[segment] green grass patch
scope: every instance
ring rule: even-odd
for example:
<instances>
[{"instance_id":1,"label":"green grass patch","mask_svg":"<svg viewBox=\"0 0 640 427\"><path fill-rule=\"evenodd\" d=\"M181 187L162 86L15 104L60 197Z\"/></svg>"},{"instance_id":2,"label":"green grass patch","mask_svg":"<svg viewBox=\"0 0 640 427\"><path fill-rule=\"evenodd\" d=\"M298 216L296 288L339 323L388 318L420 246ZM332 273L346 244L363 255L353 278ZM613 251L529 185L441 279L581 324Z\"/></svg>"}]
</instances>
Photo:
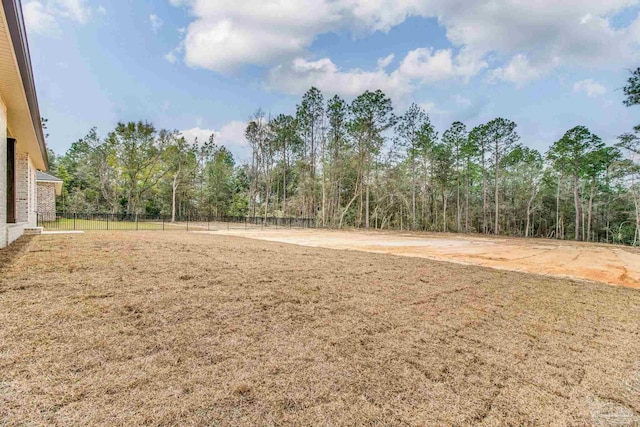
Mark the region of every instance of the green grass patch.
<instances>
[{"instance_id":1,"label":"green grass patch","mask_svg":"<svg viewBox=\"0 0 640 427\"><path fill-rule=\"evenodd\" d=\"M38 224L44 227L45 230L50 231L85 230L83 231L98 230L160 230L179 229L186 228L186 224L173 224L160 221L120 221L92 219L91 220L83 219L59 219L55 221L45 221Z\"/></svg>"}]
</instances>

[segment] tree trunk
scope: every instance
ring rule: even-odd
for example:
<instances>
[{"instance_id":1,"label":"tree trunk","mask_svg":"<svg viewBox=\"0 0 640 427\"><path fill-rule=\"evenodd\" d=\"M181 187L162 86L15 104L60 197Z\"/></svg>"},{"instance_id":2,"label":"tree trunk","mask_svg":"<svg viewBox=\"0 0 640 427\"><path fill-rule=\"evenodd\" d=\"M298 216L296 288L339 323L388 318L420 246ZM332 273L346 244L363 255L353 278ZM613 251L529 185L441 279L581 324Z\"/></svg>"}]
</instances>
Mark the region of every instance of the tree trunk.
<instances>
[{"instance_id":1,"label":"tree trunk","mask_svg":"<svg viewBox=\"0 0 640 427\"><path fill-rule=\"evenodd\" d=\"M265 181L265 204L264 213L265 211L264 218L264 223L266 224L268 213L268 209L270 194L270 179L267 177ZM268 171L266 174L268 175Z\"/></svg>"},{"instance_id":2,"label":"tree trunk","mask_svg":"<svg viewBox=\"0 0 640 427\"><path fill-rule=\"evenodd\" d=\"M326 142L323 138L321 145L321 151L320 155L322 168L322 177L321 175L322 183L321 187L322 195L322 205L321 209L322 221L322 226L325 227L326 225L326 180L325 149Z\"/></svg>"},{"instance_id":3,"label":"tree trunk","mask_svg":"<svg viewBox=\"0 0 640 427\"><path fill-rule=\"evenodd\" d=\"M176 197L178 172L174 176L174 178L172 188L172 212L171 223L175 222L176 210Z\"/></svg>"},{"instance_id":4,"label":"tree trunk","mask_svg":"<svg viewBox=\"0 0 640 427\"><path fill-rule=\"evenodd\" d=\"M562 175L560 174L558 178L557 192L556 201L556 228L555 232L556 236L555 235L556 239L559 239L560 227L559 205L560 203L560 188Z\"/></svg>"},{"instance_id":5,"label":"tree trunk","mask_svg":"<svg viewBox=\"0 0 640 427\"><path fill-rule=\"evenodd\" d=\"M444 191L442 192L443 206L443 232L447 232L448 231L447 226L447 215L446 217L447 209L447 201L446 192Z\"/></svg>"},{"instance_id":6,"label":"tree trunk","mask_svg":"<svg viewBox=\"0 0 640 427\"><path fill-rule=\"evenodd\" d=\"M577 173L574 173L573 177L574 183L574 194L575 216L575 240L580 242L580 235L581 205L579 191L579 182Z\"/></svg>"},{"instance_id":7,"label":"tree trunk","mask_svg":"<svg viewBox=\"0 0 640 427\"><path fill-rule=\"evenodd\" d=\"M257 155L255 152L252 156L252 168L253 178L250 191L251 198L250 201L250 211L252 212L252 216L255 217L256 215L256 204L255 197L257 190L258 163Z\"/></svg>"},{"instance_id":8,"label":"tree trunk","mask_svg":"<svg viewBox=\"0 0 640 427\"><path fill-rule=\"evenodd\" d=\"M287 152L287 148L286 139L284 145L283 158L284 162L283 163L283 204L282 203L283 210L282 208L283 214L282 212L283 217L286 217L286 211L287 191L286 178L288 166Z\"/></svg>"},{"instance_id":9,"label":"tree trunk","mask_svg":"<svg viewBox=\"0 0 640 427\"><path fill-rule=\"evenodd\" d=\"M589 203L588 207L587 230L587 241L591 241L591 233L592 217L592 213L593 203L595 192L595 177L592 177L591 179Z\"/></svg>"},{"instance_id":10,"label":"tree trunk","mask_svg":"<svg viewBox=\"0 0 640 427\"><path fill-rule=\"evenodd\" d=\"M366 187L365 208L365 227L368 231L369 230L370 224L370 205L369 207L370 199L370 187L369 182L367 182Z\"/></svg>"},{"instance_id":11,"label":"tree trunk","mask_svg":"<svg viewBox=\"0 0 640 427\"><path fill-rule=\"evenodd\" d=\"M352 204L362 193L360 187L361 184L358 182L356 182L355 189L355 193L353 197L346 206L340 217L339 228L342 228L344 217L349 208Z\"/></svg>"},{"instance_id":12,"label":"tree trunk","mask_svg":"<svg viewBox=\"0 0 640 427\"><path fill-rule=\"evenodd\" d=\"M527 205L526 218L526 220L525 237L529 237L530 219L530 208L531 204L529 202Z\"/></svg>"},{"instance_id":13,"label":"tree trunk","mask_svg":"<svg viewBox=\"0 0 640 427\"><path fill-rule=\"evenodd\" d=\"M499 160L498 147L499 149L497 142L495 148L496 152L495 157L495 212L495 221L494 234L497 235L499 234L499 184L498 186L499 180L499 166L498 164Z\"/></svg>"},{"instance_id":14,"label":"tree trunk","mask_svg":"<svg viewBox=\"0 0 640 427\"><path fill-rule=\"evenodd\" d=\"M415 174L416 170L415 163L415 157L412 157L412 172L411 170L412 178L412 230L416 231L416 178Z\"/></svg>"},{"instance_id":15,"label":"tree trunk","mask_svg":"<svg viewBox=\"0 0 640 427\"><path fill-rule=\"evenodd\" d=\"M456 188L457 194L456 196L457 210L456 214L457 218L456 231L459 232L461 231L461 215L460 192L460 178L459 157L458 159L459 154L457 152L456 157L456 162L457 173Z\"/></svg>"},{"instance_id":16,"label":"tree trunk","mask_svg":"<svg viewBox=\"0 0 640 427\"><path fill-rule=\"evenodd\" d=\"M467 161L466 188L466 192L465 201L466 206L465 211L465 232L469 233L469 209L470 201L469 203L470 191L470 175L469 158Z\"/></svg>"},{"instance_id":17,"label":"tree trunk","mask_svg":"<svg viewBox=\"0 0 640 427\"><path fill-rule=\"evenodd\" d=\"M324 228L326 224L326 179L325 172L324 161L323 159L322 178L322 224Z\"/></svg>"},{"instance_id":18,"label":"tree trunk","mask_svg":"<svg viewBox=\"0 0 640 427\"><path fill-rule=\"evenodd\" d=\"M483 185L482 183L483 201L482 207L483 215L483 233L488 235L487 212L487 186L485 158L485 152L483 148L482 153L482 175Z\"/></svg>"}]
</instances>

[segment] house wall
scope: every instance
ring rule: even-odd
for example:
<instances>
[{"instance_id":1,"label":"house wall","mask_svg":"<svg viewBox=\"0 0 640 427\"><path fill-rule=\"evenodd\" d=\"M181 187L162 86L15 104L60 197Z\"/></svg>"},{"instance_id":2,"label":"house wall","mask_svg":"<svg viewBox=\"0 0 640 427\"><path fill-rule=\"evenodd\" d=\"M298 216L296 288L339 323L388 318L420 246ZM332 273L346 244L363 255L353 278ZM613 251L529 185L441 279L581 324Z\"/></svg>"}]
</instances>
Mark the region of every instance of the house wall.
<instances>
[{"instance_id":1,"label":"house wall","mask_svg":"<svg viewBox=\"0 0 640 427\"><path fill-rule=\"evenodd\" d=\"M7 238L7 245L12 243L24 234L24 230L26 226L26 223L18 223L12 224L7 225L7 230L6 234Z\"/></svg>"},{"instance_id":2,"label":"house wall","mask_svg":"<svg viewBox=\"0 0 640 427\"><path fill-rule=\"evenodd\" d=\"M7 139L6 141L7 133L7 112L6 107L2 99L0 97L0 248L7 246L6 208L6 161Z\"/></svg>"},{"instance_id":3,"label":"house wall","mask_svg":"<svg viewBox=\"0 0 640 427\"><path fill-rule=\"evenodd\" d=\"M33 161L30 157L29 160L29 193L28 216L28 220L27 220L29 227L33 227L37 226L37 170Z\"/></svg>"},{"instance_id":4,"label":"house wall","mask_svg":"<svg viewBox=\"0 0 640 427\"><path fill-rule=\"evenodd\" d=\"M28 153L18 151L16 158L16 203L17 207L16 216L17 223L25 223L31 227L36 225L36 200L37 196L36 185L36 170Z\"/></svg>"},{"instance_id":5,"label":"house wall","mask_svg":"<svg viewBox=\"0 0 640 427\"><path fill-rule=\"evenodd\" d=\"M48 182L37 182L37 211L41 218L46 221L50 221L55 220L56 209L56 205L55 184Z\"/></svg>"}]
</instances>

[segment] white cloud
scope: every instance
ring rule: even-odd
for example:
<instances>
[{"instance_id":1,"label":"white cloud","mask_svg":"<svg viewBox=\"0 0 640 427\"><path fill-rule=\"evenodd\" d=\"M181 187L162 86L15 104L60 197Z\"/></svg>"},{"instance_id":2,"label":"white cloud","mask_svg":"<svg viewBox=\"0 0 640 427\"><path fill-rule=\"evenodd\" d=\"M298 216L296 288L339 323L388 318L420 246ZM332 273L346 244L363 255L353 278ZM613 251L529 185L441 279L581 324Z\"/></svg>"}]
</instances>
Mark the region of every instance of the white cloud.
<instances>
[{"instance_id":1,"label":"white cloud","mask_svg":"<svg viewBox=\"0 0 640 427\"><path fill-rule=\"evenodd\" d=\"M315 7L322 7L319 0L311 0L319 5L306 4L309 2L293 2L288 5L267 4L245 5L253 1L233 2L234 6L228 6L226 11L216 8L215 2L210 3L198 2L199 6L194 9L200 18L188 26L185 38L185 59L188 65L226 73L246 64L268 65L303 53L323 26L330 24L331 16L318 9L317 19L313 11Z\"/></svg>"},{"instance_id":2,"label":"white cloud","mask_svg":"<svg viewBox=\"0 0 640 427\"><path fill-rule=\"evenodd\" d=\"M428 47L413 52L413 57L406 56L405 73L424 76L422 82L438 81L444 74L468 78L488 67L488 57L499 64L492 77L520 84L542 77L554 68L562 65L612 67L629 66L640 58L640 20L636 19L628 28L613 28L610 18L631 6L639 4L639 0L564 0L540 0L533 2L506 0L377 0L246 0L241 2L228 0L170 0L173 5L189 7L194 19L185 33L185 59L188 65L226 73L248 64L271 67L280 66L299 58L309 61L309 49L317 35L346 30L360 36L376 31L387 31L412 16L435 18L445 30L453 48L435 51ZM382 61L377 68L386 68L389 64ZM376 72L359 71L366 75Z\"/></svg>"},{"instance_id":3,"label":"white cloud","mask_svg":"<svg viewBox=\"0 0 640 427\"><path fill-rule=\"evenodd\" d=\"M433 102L423 102L419 104L418 104L420 108L424 110L427 114L432 115L438 115L447 114L447 111L441 109L437 107L437 105Z\"/></svg>"},{"instance_id":4,"label":"white cloud","mask_svg":"<svg viewBox=\"0 0 640 427\"><path fill-rule=\"evenodd\" d=\"M197 144L195 143L201 144L209 139L212 134L216 134L216 131L212 129L203 129L199 127L194 128L180 131L180 135L184 137L189 144Z\"/></svg>"},{"instance_id":5,"label":"white cloud","mask_svg":"<svg viewBox=\"0 0 640 427\"><path fill-rule=\"evenodd\" d=\"M91 10L86 0L50 0L49 3L53 8L58 10L61 16L74 20L80 23L87 23L91 16Z\"/></svg>"},{"instance_id":6,"label":"white cloud","mask_svg":"<svg viewBox=\"0 0 640 427\"><path fill-rule=\"evenodd\" d=\"M506 57L525 53L530 62L536 64L557 60L573 65L591 65L610 66L612 61L617 63L629 61L639 57L634 50L640 40L632 36L630 29L614 29L608 19L631 5L638 4L638 0L566 0L559 2L552 0L540 0L533 2L516 2L508 0L464 2L467 7L461 7L462 0L445 3L438 13L447 31L447 36L454 45L463 46L477 53L495 52Z\"/></svg>"},{"instance_id":7,"label":"white cloud","mask_svg":"<svg viewBox=\"0 0 640 427\"><path fill-rule=\"evenodd\" d=\"M297 58L290 62L272 68L267 78L267 86L286 93L300 95L313 86L328 93L349 97L357 95L366 90L381 90L391 97L395 103L401 103L418 85L455 78L466 79L474 75L487 65L482 61L475 63L463 53L454 56L451 50L442 50L436 51L421 48L409 52L394 71L386 70L394 56L379 59L377 69L370 71L358 69L341 69L329 57L313 61Z\"/></svg>"},{"instance_id":8,"label":"white cloud","mask_svg":"<svg viewBox=\"0 0 640 427\"><path fill-rule=\"evenodd\" d=\"M172 64L178 63L177 62L181 53L182 53L183 49L183 45L181 44L166 54L164 55L164 59Z\"/></svg>"},{"instance_id":9,"label":"white cloud","mask_svg":"<svg viewBox=\"0 0 640 427\"><path fill-rule=\"evenodd\" d=\"M59 28L54 15L48 11L40 1L30 1L24 5L23 10L26 25L29 30L35 33L44 34L53 34L59 32Z\"/></svg>"},{"instance_id":10,"label":"white cloud","mask_svg":"<svg viewBox=\"0 0 640 427\"><path fill-rule=\"evenodd\" d=\"M289 63L274 68L269 72L267 87L277 89L286 93L298 95L304 92L313 86L327 93L350 97L357 95L367 90L381 90L396 100L401 98L410 92L410 82L396 73L387 74L382 68L375 71L365 71L358 69L342 70L327 57L316 61L309 61L299 58Z\"/></svg>"},{"instance_id":11,"label":"white cloud","mask_svg":"<svg viewBox=\"0 0 640 427\"><path fill-rule=\"evenodd\" d=\"M210 136L214 133L217 146L224 146L233 154L236 161L246 161L247 157L250 153L245 137L246 122L240 121L232 121L225 124L217 131L213 129L203 128L199 126L191 129L181 131L180 133L190 144L194 144L197 138L198 143L202 143L209 140Z\"/></svg>"},{"instance_id":12,"label":"white cloud","mask_svg":"<svg viewBox=\"0 0 640 427\"><path fill-rule=\"evenodd\" d=\"M466 108L471 106L472 104L471 100L461 95L457 94L455 94L454 96L453 94L453 99L456 103L458 105Z\"/></svg>"},{"instance_id":13,"label":"white cloud","mask_svg":"<svg viewBox=\"0 0 640 427\"><path fill-rule=\"evenodd\" d=\"M89 20L91 16L91 9L87 4L86 0L49 0L45 1L33 0L24 4L23 9L27 29L35 33L42 34L54 35L59 33L61 28L58 20L62 19L70 20L82 24L86 24ZM102 10L98 7L98 11Z\"/></svg>"},{"instance_id":14,"label":"white cloud","mask_svg":"<svg viewBox=\"0 0 640 427\"><path fill-rule=\"evenodd\" d=\"M149 20L151 24L152 30L156 33L161 29L164 24L164 22L159 16L155 14L151 14L149 17Z\"/></svg>"},{"instance_id":15,"label":"white cloud","mask_svg":"<svg viewBox=\"0 0 640 427\"><path fill-rule=\"evenodd\" d=\"M190 66L205 68L224 73L230 72L243 65L250 64L266 66L303 56L318 34L349 28L355 32L385 31L403 21L409 15L402 6L395 11L394 2L387 0L370 1L362 0L345 0L341 1L325 0L245 0L241 2L228 0L170 0L172 4L190 6L192 14L197 18L188 26L185 38L186 61ZM382 13L381 7L387 9Z\"/></svg>"},{"instance_id":16,"label":"white cloud","mask_svg":"<svg viewBox=\"0 0 640 427\"><path fill-rule=\"evenodd\" d=\"M170 52L164 55L164 59L171 63L171 64L175 64L176 63L178 59L174 51L170 51Z\"/></svg>"},{"instance_id":17,"label":"white cloud","mask_svg":"<svg viewBox=\"0 0 640 427\"><path fill-rule=\"evenodd\" d=\"M513 83L518 86L522 86L531 81L539 79L546 71L545 67L537 67L531 64L526 54L518 54L513 57L505 66L494 69L491 74L491 79L496 80L502 80Z\"/></svg>"},{"instance_id":18,"label":"white cloud","mask_svg":"<svg viewBox=\"0 0 640 427\"><path fill-rule=\"evenodd\" d=\"M246 154L248 147L245 137L245 132L247 123L243 121L231 121L222 126L217 136L217 145L223 145L235 154Z\"/></svg>"},{"instance_id":19,"label":"white cloud","mask_svg":"<svg viewBox=\"0 0 640 427\"><path fill-rule=\"evenodd\" d=\"M417 79L424 83L438 81L454 77L462 77L466 78L471 77L487 66L486 62L472 57L465 52L461 53L455 57L450 49L447 49L435 51L429 48L420 48L409 52L400 65L398 72L405 77L411 79Z\"/></svg>"},{"instance_id":20,"label":"white cloud","mask_svg":"<svg viewBox=\"0 0 640 427\"><path fill-rule=\"evenodd\" d=\"M377 62L377 64L378 68L383 69L387 68L396 56L393 53L383 58L379 58Z\"/></svg>"},{"instance_id":21,"label":"white cloud","mask_svg":"<svg viewBox=\"0 0 640 427\"><path fill-rule=\"evenodd\" d=\"M97 10L101 15L106 15L107 13L107 12L106 8L102 5L100 5Z\"/></svg>"},{"instance_id":22,"label":"white cloud","mask_svg":"<svg viewBox=\"0 0 640 427\"><path fill-rule=\"evenodd\" d=\"M592 79L586 79L575 83L573 87L573 92L578 93L585 93L589 97L597 97L606 94L607 90L603 85L597 82Z\"/></svg>"}]
</instances>

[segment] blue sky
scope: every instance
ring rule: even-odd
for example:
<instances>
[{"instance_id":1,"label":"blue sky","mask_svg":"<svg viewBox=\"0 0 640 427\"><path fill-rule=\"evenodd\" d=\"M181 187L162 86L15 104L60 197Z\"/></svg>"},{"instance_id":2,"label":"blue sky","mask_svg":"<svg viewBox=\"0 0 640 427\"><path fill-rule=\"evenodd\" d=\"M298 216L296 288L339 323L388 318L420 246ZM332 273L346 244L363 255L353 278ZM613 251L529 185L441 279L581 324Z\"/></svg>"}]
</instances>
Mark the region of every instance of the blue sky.
<instances>
[{"instance_id":1,"label":"blue sky","mask_svg":"<svg viewBox=\"0 0 640 427\"><path fill-rule=\"evenodd\" d=\"M517 2L510 0L477 1L472 6L463 0L282 0L276 1L238 0L22 0L42 115L49 119L49 146L60 154L95 125L102 135L112 129L117 121L148 120L158 127L181 130L189 138L204 138L212 132L242 160L248 155L242 135L245 121L259 107L270 113L293 113L302 93L314 84L328 97L336 93L350 100L365 89L381 89L390 95L399 114L413 101L425 107L441 133L456 119L471 127L500 115L516 121L523 143L543 151L571 127L583 123L609 142L638 123L638 111L623 107L621 89L630 69L640 65L640 26L638 0L584 0Z\"/></svg>"}]
</instances>

